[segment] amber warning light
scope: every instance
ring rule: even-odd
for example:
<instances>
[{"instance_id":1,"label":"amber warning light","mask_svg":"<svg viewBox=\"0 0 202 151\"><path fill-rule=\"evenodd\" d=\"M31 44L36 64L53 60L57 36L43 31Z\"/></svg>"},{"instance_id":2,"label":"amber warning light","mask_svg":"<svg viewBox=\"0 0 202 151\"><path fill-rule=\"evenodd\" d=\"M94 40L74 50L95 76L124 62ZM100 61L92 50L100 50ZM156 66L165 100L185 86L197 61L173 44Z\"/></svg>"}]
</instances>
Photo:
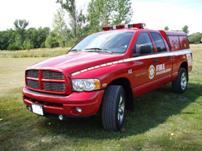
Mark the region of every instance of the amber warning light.
<instances>
[{"instance_id":1,"label":"amber warning light","mask_svg":"<svg viewBox=\"0 0 202 151\"><path fill-rule=\"evenodd\" d=\"M134 24L130 24L122 25L108 26L103 27L103 30L106 31L120 29L128 29L133 28L140 29L144 29L145 25L145 23L138 23Z\"/></svg>"}]
</instances>

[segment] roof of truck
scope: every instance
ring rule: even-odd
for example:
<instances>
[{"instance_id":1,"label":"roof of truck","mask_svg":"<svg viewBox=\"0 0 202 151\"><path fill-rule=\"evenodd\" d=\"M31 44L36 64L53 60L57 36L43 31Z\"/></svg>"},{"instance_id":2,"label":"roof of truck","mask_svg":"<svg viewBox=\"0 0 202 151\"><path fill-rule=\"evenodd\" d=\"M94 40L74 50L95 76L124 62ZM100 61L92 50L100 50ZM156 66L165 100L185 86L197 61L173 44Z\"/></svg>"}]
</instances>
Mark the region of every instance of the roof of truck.
<instances>
[{"instance_id":1,"label":"roof of truck","mask_svg":"<svg viewBox=\"0 0 202 151\"><path fill-rule=\"evenodd\" d=\"M181 31L170 31L165 33L167 34L165 35L170 36L187 36L187 34Z\"/></svg>"}]
</instances>

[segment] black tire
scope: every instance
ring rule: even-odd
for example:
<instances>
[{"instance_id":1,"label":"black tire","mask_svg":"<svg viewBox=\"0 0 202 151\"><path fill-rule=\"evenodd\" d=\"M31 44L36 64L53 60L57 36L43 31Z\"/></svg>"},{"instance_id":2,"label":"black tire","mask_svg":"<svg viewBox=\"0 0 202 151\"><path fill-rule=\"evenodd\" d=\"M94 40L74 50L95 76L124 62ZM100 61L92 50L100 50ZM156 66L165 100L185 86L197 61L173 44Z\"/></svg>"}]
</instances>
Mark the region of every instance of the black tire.
<instances>
[{"instance_id":1,"label":"black tire","mask_svg":"<svg viewBox=\"0 0 202 151\"><path fill-rule=\"evenodd\" d=\"M172 88L174 92L178 93L182 93L186 91L187 90L188 82L188 73L186 69L184 68L180 68L177 78L172 82Z\"/></svg>"},{"instance_id":2,"label":"black tire","mask_svg":"<svg viewBox=\"0 0 202 151\"><path fill-rule=\"evenodd\" d=\"M102 114L101 112L102 118L102 123L103 127L105 130L114 131L121 131L123 128L125 122L126 106L125 102L126 102L125 92L122 86L116 85L110 85L112 86L108 86L105 92L102 105Z\"/></svg>"}]
</instances>

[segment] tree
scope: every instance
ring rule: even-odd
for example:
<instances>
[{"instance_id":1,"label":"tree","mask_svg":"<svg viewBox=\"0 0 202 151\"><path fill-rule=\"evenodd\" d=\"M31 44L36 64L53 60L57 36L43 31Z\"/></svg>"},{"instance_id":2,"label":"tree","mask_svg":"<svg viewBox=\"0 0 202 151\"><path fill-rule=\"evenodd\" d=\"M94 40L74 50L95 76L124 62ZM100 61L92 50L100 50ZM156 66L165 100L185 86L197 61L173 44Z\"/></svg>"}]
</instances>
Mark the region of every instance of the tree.
<instances>
[{"instance_id":1,"label":"tree","mask_svg":"<svg viewBox=\"0 0 202 151\"><path fill-rule=\"evenodd\" d=\"M25 20L15 20L14 25L16 29L16 30L23 31L24 31L27 26L28 26L29 22Z\"/></svg>"},{"instance_id":2,"label":"tree","mask_svg":"<svg viewBox=\"0 0 202 151\"><path fill-rule=\"evenodd\" d=\"M50 32L50 29L47 27L43 28L41 28L37 29L37 36L35 38L35 44L37 47L38 48L44 48L45 46L45 42Z\"/></svg>"},{"instance_id":3,"label":"tree","mask_svg":"<svg viewBox=\"0 0 202 151\"><path fill-rule=\"evenodd\" d=\"M77 18L77 23L79 28L81 28L85 25L86 21L86 17L83 12L83 10L80 10L80 11Z\"/></svg>"},{"instance_id":4,"label":"tree","mask_svg":"<svg viewBox=\"0 0 202 151\"><path fill-rule=\"evenodd\" d=\"M6 50L8 48L10 39L14 37L11 37L11 36L10 32L11 33L8 29L8 31L0 31L0 50Z\"/></svg>"},{"instance_id":5,"label":"tree","mask_svg":"<svg viewBox=\"0 0 202 151\"><path fill-rule=\"evenodd\" d=\"M199 44L201 41L202 37L202 33L199 32L191 34L188 38L190 43Z\"/></svg>"},{"instance_id":6,"label":"tree","mask_svg":"<svg viewBox=\"0 0 202 151\"><path fill-rule=\"evenodd\" d=\"M89 24L89 28L94 31L99 31L101 27L107 25L111 25L125 23L129 23L131 19L132 13L131 5L131 1L129 0L91 0L89 4L87 17Z\"/></svg>"},{"instance_id":7,"label":"tree","mask_svg":"<svg viewBox=\"0 0 202 151\"><path fill-rule=\"evenodd\" d=\"M25 39L26 43L24 44L29 45L34 47L32 48L44 48L45 46L45 42L47 37L48 37L50 31L51 30L47 27L43 28L37 28L39 29L33 28L28 28L30 29L26 30L25 35Z\"/></svg>"},{"instance_id":8,"label":"tree","mask_svg":"<svg viewBox=\"0 0 202 151\"><path fill-rule=\"evenodd\" d=\"M25 39L25 41L23 43L23 49L28 50L32 49L33 48L34 48L32 41L29 39Z\"/></svg>"},{"instance_id":9,"label":"tree","mask_svg":"<svg viewBox=\"0 0 202 151\"><path fill-rule=\"evenodd\" d=\"M182 31L188 34L189 33L188 26L186 24L182 29Z\"/></svg>"},{"instance_id":10,"label":"tree","mask_svg":"<svg viewBox=\"0 0 202 151\"><path fill-rule=\"evenodd\" d=\"M65 9L69 15L71 23L70 24L70 25L73 30L73 34L76 38L77 34L77 26L78 28L77 23L78 18L77 14L77 10L75 2L75 0L57 0L57 4L58 2L64 10Z\"/></svg>"},{"instance_id":11,"label":"tree","mask_svg":"<svg viewBox=\"0 0 202 151\"><path fill-rule=\"evenodd\" d=\"M59 43L57 34L56 34L53 32L51 32L48 36L45 42L45 46L49 48L59 47Z\"/></svg>"},{"instance_id":12,"label":"tree","mask_svg":"<svg viewBox=\"0 0 202 151\"><path fill-rule=\"evenodd\" d=\"M23 42L25 39L25 30L29 23L29 22L23 19L24 20L18 19L20 20L15 20L14 25L16 30L18 34L18 36L16 36L16 49L18 46L20 50L21 48L22 50Z\"/></svg>"},{"instance_id":13,"label":"tree","mask_svg":"<svg viewBox=\"0 0 202 151\"><path fill-rule=\"evenodd\" d=\"M59 42L61 47L64 47L68 39L67 40L69 30L68 29L64 19L65 15L65 13L63 9L59 8L54 16L53 27L53 32L55 32L55 35L56 33L59 39Z\"/></svg>"},{"instance_id":14,"label":"tree","mask_svg":"<svg viewBox=\"0 0 202 151\"><path fill-rule=\"evenodd\" d=\"M118 0L114 1L115 3L115 10L113 15L112 16L113 24L121 24L121 23L125 24L130 22L132 17L132 13L133 14L131 6L132 4L130 0Z\"/></svg>"},{"instance_id":15,"label":"tree","mask_svg":"<svg viewBox=\"0 0 202 151\"><path fill-rule=\"evenodd\" d=\"M100 21L101 26L112 24L112 14L115 14L116 13L115 9L117 9L116 4L114 0L95 0L96 3L94 4L96 4L98 8L98 12L99 16L98 18Z\"/></svg>"},{"instance_id":16,"label":"tree","mask_svg":"<svg viewBox=\"0 0 202 151\"><path fill-rule=\"evenodd\" d=\"M165 26L164 30L169 31L169 27L167 26Z\"/></svg>"},{"instance_id":17,"label":"tree","mask_svg":"<svg viewBox=\"0 0 202 151\"><path fill-rule=\"evenodd\" d=\"M99 5L99 1L97 0L91 0L91 2L89 4L88 9L88 13L87 18L89 25L89 32L92 33L90 32L95 32L99 31L101 26L104 24L103 21L100 20L102 6Z\"/></svg>"},{"instance_id":18,"label":"tree","mask_svg":"<svg viewBox=\"0 0 202 151\"><path fill-rule=\"evenodd\" d=\"M45 43L46 39L49 34L50 29L46 27L47 28L37 28L39 29L34 28L30 28L26 30L24 28L24 36L23 34L24 39L22 40L20 35L18 32L18 31L11 29L4 31L0 31L0 50L18 50L25 49L40 48L45 47Z\"/></svg>"}]
</instances>

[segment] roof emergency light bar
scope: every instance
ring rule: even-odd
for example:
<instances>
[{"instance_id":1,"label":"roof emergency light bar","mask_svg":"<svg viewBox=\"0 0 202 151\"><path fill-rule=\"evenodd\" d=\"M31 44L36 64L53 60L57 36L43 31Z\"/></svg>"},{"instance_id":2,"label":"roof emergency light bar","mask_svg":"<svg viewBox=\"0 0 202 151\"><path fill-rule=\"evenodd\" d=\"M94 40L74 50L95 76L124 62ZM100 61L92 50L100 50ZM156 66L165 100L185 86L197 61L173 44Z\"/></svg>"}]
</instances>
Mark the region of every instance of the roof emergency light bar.
<instances>
[{"instance_id":1,"label":"roof emergency light bar","mask_svg":"<svg viewBox=\"0 0 202 151\"><path fill-rule=\"evenodd\" d=\"M144 29L145 25L145 23L138 23L134 24L130 24L122 25L108 26L103 27L103 30L106 31L120 29L126 29L135 28L140 29Z\"/></svg>"}]
</instances>

